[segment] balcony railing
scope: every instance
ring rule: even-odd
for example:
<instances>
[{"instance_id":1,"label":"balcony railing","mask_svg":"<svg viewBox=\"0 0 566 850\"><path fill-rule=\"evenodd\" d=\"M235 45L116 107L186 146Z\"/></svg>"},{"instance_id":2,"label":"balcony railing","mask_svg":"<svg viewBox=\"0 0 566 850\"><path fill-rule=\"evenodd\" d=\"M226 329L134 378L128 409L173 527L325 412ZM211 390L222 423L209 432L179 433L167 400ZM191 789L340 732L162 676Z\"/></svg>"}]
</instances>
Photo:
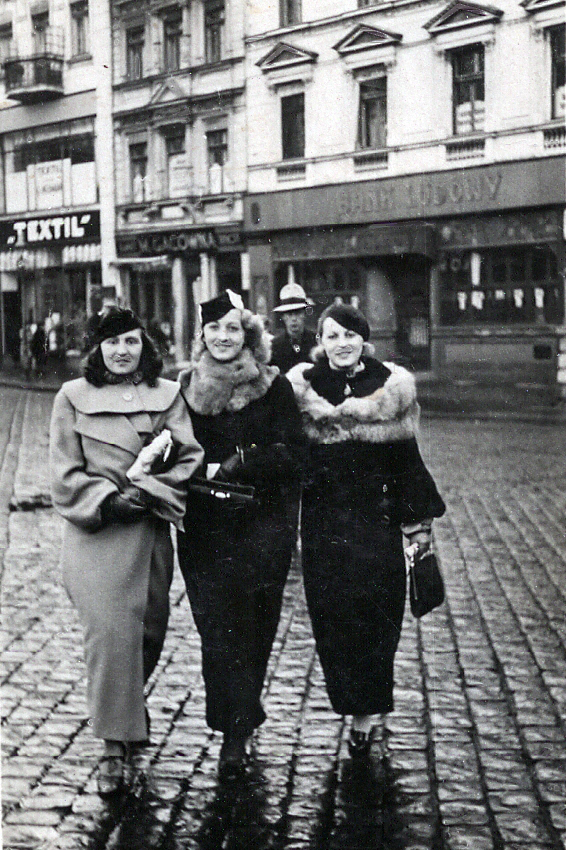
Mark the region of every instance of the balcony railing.
<instances>
[{"instance_id":1,"label":"balcony railing","mask_svg":"<svg viewBox=\"0 0 566 850\"><path fill-rule=\"evenodd\" d=\"M58 27L51 27L35 35L34 51L31 55L23 56L16 49L16 55L11 57L4 62L5 86L7 96L23 103L39 103L61 97L63 92L63 30Z\"/></svg>"}]
</instances>

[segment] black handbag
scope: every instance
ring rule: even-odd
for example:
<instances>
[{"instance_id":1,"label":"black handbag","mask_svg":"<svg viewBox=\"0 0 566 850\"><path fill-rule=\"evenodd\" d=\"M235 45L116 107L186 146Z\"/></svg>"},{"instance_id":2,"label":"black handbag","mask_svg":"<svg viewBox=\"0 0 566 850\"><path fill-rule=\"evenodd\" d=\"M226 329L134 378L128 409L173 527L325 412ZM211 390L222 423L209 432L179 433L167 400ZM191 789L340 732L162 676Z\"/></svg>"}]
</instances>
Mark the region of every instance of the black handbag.
<instances>
[{"instance_id":1,"label":"black handbag","mask_svg":"<svg viewBox=\"0 0 566 850\"><path fill-rule=\"evenodd\" d=\"M444 582L438 566L437 557L431 552L420 553L417 551L411 552L410 547L406 552L408 561L410 608L412 613L416 618L420 618L442 604L445 598Z\"/></svg>"},{"instance_id":2,"label":"black handbag","mask_svg":"<svg viewBox=\"0 0 566 850\"><path fill-rule=\"evenodd\" d=\"M218 481L198 476L193 476L188 483L188 493L211 499L215 501L229 505L233 505L237 504L250 506L258 503L256 496L254 487L228 482Z\"/></svg>"}]
</instances>

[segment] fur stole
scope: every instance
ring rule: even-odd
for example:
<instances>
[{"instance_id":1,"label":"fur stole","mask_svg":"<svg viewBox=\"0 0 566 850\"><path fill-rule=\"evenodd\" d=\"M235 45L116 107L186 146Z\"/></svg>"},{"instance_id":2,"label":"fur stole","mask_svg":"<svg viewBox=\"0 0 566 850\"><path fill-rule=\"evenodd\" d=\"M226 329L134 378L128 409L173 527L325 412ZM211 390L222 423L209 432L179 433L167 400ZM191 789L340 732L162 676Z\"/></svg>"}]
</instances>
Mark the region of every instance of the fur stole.
<instances>
[{"instance_id":1,"label":"fur stole","mask_svg":"<svg viewBox=\"0 0 566 850\"><path fill-rule=\"evenodd\" d=\"M251 402L263 397L269 389L279 372L278 368L258 362L251 351L246 346L234 360L223 363L214 359L206 349L190 368L179 376L186 400L190 407L199 414L214 416L224 411L237 412L243 409Z\"/></svg>"},{"instance_id":2,"label":"fur stole","mask_svg":"<svg viewBox=\"0 0 566 850\"><path fill-rule=\"evenodd\" d=\"M336 407L317 393L303 374L312 368L312 364L301 363L291 369L286 375L293 387L308 438L317 443L329 444L351 441L387 443L417 436L420 409L416 397L416 386L414 378L405 368L392 363L383 364L392 372L383 385L368 397L349 397Z\"/></svg>"}]
</instances>

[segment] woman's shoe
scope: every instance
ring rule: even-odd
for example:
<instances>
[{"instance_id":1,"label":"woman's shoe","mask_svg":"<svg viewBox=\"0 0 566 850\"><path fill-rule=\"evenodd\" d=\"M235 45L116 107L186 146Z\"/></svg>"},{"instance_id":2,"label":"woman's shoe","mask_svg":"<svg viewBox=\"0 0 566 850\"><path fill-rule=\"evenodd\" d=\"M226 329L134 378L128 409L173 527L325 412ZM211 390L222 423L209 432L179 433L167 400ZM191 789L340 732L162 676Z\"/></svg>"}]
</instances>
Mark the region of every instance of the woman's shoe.
<instances>
[{"instance_id":1,"label":"woman's shoe","mask_svg":"<svg viewBox=\"0 0 566 850\"><path fill-rule=\"evenodd\" d=\"M350 736L348 740L348 747L351 758L363 758L369 755L376 729L374 725L366 732L352 728L350 731Z\"/></svg>"},{"instance_id":2,"label":"woman's shoe","mask_svg":"<svg viewBox=\"0 0 566 850\"><path fill-rule=\"evenodd\" d=\"M125 748L122 754L106 754L101 757L98 764L97 781L97 788L99 796L106 798L114 796L121 791L124 784L125 762Z\"/></svg>"},{"instance_id":3,"label":"woman's shoe","mask_svg":"<svg viewBox=\"0 0 566 850\"><path fill-rule=\"evenodd\" d=\"M246 748L247 738L238 736L237 737L225 736L220 753L218 767L219 778L224 781L230 781L240 778L245 772L247 756Z\"/></svg>"}]
</instances>

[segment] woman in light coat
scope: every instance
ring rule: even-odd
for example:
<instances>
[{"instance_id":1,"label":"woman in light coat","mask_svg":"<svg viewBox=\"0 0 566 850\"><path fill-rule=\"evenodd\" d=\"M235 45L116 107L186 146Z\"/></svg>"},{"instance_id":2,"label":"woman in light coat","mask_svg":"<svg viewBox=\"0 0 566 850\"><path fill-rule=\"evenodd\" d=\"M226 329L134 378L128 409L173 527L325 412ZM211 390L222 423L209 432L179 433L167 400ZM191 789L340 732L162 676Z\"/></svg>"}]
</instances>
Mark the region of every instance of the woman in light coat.
<instances>
[{"instance_id":1,"label":"woman in light coat","mask_svg":"<svg viewBox=\"0 0 566 850\"><path fill-rule=\"evenodd\" d=\"M316 643L332 706L338 714L353 716L348 748L354 757L368 755L378 717L393 710L394 658L400 635L406 591L402 533L424 550L430 546L432 519L442 515L446 508L420 455L417 440L419 411L414 380L408 371L396 365L375 360L368 352L369 326L361 311L339 303L324 310L318 324L320 347L315 354L316 364L297 364L287 375L295 391L310 449L302 501L302 546L305 590Z\"/></svg>"},{"instance_id":2,"label":"woman in light coat","mask_svg":"<svg viewBox=\"0 0 566 850\"><path fill-rule=\"evenodd\" d=\"M100 319L94 345L87 361L84 377L65 383L55 398L51 422L50 453L53 504L65 521L61 559L64 583L84 628L88 704L94 735L104 740L104 754L98 767L98 789L102 796L112 794L122 787L128 746L149 739L148 718L144 703L144 683L156 666L164 640L169 610L168 597L174 563L169 523L180 524L185 512L186 482L202 460L202 451L194 436L191 421L178 384L158 377L162 363L136 316L130 311L113 307ZM167 431L175 448L168 462L158 458L127 477L142 448Z\"/></svg>"}]
</instances>

